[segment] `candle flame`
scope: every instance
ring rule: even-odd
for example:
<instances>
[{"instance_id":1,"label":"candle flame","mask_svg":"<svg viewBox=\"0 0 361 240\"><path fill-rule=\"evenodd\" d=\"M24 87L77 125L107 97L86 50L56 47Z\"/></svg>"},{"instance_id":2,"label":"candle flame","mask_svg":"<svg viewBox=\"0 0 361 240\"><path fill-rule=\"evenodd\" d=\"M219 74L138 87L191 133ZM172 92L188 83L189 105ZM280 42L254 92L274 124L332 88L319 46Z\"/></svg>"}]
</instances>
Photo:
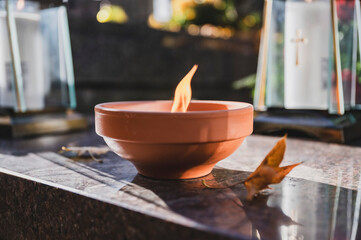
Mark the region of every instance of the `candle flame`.
<instances>
[{"instance_id":1,"label":"candle flame","mask_svg":"<svg viewBox=\"0 0 361 240\"><path fill-rule=\"evenodd\" d=\"M179 83L175 91L175 94L171 112L186 112L188 107L190 103L192 93L191 86L191 82L192 78L196 71L198 67L198 65L194 65L193 67L188 73Z\"/></svg>"}]
</instances>

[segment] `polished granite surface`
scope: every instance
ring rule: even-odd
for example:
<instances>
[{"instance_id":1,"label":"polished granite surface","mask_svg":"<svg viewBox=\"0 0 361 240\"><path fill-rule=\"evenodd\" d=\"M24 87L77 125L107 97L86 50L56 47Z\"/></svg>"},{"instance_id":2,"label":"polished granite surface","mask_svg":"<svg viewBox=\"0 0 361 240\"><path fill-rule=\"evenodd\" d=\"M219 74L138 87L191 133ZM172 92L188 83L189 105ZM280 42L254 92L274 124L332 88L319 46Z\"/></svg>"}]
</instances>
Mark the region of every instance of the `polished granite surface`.
<instances>
[{"instance_id":1,"label":"polished granite surface","mask_svg":"<svg viewBox=\"0 0 361 240\"><path fill-rule=\"evenodd\" d=\"M16 141L1 141L0 168L0 222L2 226L12 226L35 219L33 226L16 231L20 235L10 235L15 237L28 236L44 236L56 226L58 236L66 237L71 231L74 236L84 236L73 234L74 226L67 224L78 218L78 228L85 234L88 230L93 236L143 239L159 237L163 234L168 234L173 239L183 239L191 237L199 239L361 239L361 233L358 218L360 211L361 192L356 191L359 187L361 159L361 148L294 139L288 139L284 165L301 161L305 161L303 165L296 167L284 181L260 195L252 202L245 201L246 191L242 184L227 189L208 189L202 183L203 179L210 185L228 185L245 179L259 164L278 139L277 137L250 136L240 148L230 157L220 162L211 174L201 179L163 181L148 178L138 175L133 165L112 153L108 153L102 157L103 163L92 161L74 161L55 153L63 146L93 146L104 145L103 141L90 130L89 132ZM49 221L38 212L42 207L51 213L58 212L52 218L54 223L51 227L45 224ZM90 219L103 222L97 229L89 228ZM122 235L114 227L114 222L125 224ZM38 211L34 210L34 204L25 198L37 199ZM63 206L65 201L70 206L59 213L58 206ZM48 194L61 194L61 198L48 198ZM170 229L164 232L156 226L165 226ZM33 183L32 187L19 187L24 185ZM15 214L25 214L16 219ZM81 211L75 214L73 207Z\"/></svg>"}]
</instances>

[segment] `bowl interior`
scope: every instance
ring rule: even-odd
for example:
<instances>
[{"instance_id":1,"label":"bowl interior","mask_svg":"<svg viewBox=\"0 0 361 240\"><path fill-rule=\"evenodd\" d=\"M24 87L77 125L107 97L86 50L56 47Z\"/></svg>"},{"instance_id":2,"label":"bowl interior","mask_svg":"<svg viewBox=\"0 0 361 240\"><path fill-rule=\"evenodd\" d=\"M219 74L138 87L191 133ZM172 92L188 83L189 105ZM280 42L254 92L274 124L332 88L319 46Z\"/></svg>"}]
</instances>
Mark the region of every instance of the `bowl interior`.
<instances>
[{"instance_id":1,"label":"bowl interior","mask_svg":"<svg viewBox=\"0 0 361 240\"><path fill-rule=\"evenodd\" d=\"M173 101L143 101L139 102L123 102L105 103L100 105L104 110L115 111L124 111L145 112L150 112L154 113L159 112L170 112L172 107ZM239 109L249 107L249 104L240 102L222 101L192 101L189 106L187 112L192 112L215 111L222 111Z\"/></svg>"}]
</instances>

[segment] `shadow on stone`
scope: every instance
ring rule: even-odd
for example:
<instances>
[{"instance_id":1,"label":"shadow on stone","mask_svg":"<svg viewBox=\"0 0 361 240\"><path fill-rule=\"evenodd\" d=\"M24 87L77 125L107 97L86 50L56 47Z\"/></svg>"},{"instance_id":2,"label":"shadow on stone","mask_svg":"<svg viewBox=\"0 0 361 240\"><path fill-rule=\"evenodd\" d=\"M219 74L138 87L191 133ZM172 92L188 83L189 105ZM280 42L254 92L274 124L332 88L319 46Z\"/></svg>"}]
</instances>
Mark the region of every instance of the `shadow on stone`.
<instances>
[{"instance_id":1,"label":"shadow on stone","mask_svg":"<svg viewBox=\"0 0 361 240\"><path fill-rule=\"evenodd\" d=\"M204 225L213 231L226 231L232 234L239 234L249 237L252 233L252 238L256 238L257 232L262 238L271 239L280 239L280 226L296 224L291 218L284 214L282 210L278 207L268 207L267 202L269 195L260 195L251 202L246 202L247 192L242 183L231 188L219 189L211 189L204 186L202 182L204 180L208 183L221 183L225 185L230 185L243 180L250 174L247 172L243 172L232 170L215 168L211 174L202 178L185 180L160 180L152 179L137 175L132 182L135 185L142 187L151 191L164 201L171 210L192 220ZM132 193L132 186L127 186L121 189L128 193Z\"/></svg>"}]
</instances>

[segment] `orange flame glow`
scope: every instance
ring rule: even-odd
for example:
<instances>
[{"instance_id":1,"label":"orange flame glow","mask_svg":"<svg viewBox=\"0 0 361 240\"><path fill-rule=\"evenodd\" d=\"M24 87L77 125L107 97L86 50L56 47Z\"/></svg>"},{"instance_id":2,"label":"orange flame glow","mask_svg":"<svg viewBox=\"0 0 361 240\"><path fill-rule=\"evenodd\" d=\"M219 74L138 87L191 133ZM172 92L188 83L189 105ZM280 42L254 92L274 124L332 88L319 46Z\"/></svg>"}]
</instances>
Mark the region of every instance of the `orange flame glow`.
<instances>
[{"instance_id":1,"label":"orange flame glow","mask_svg":"<svg viewBox=\"0 0 361 240\"><path fill-rule=\"evenodd\" d=\"M172 107L171 112L186 112L188 107L189 106L192 94L191 86L191 82L192 78L196 71L198 67L198 65L194 65L193 67L185 77L181 80L176 89L173 103Z\"/></svg>"}]
</instances>

